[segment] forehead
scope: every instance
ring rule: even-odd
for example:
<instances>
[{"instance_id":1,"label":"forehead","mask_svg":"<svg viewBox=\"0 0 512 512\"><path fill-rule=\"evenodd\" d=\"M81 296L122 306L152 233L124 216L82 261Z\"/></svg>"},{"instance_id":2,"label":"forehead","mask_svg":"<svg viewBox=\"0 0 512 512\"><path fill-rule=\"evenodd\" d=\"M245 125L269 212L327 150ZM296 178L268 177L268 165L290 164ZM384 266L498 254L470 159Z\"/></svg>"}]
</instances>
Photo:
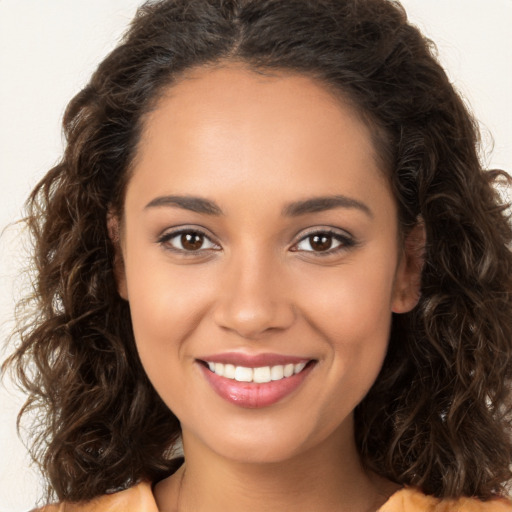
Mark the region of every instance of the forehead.
<instances>
[{"instance_id":1,"label":"forehead","mask_svg":"<svg viewBox=\"0 0 512 512\"><path fill-rule=\"evenodd\" d=\"M329 128L333 137L349 123L351 133L357 131L361 141L367 144L369 153L374 154L370 131L357 110L339 93L335 95L320 81L302 74L282 71L256 71L236 62L227 64L195 68L185 72L176 83L164 90L154 108L143 120L143 143L161 129L170 130L174 124L173 135L194 128L196 141L208 142L200 137L205 134L208 126L215 125L216 132L229 125L237 129L241 137L252 129L251 135L253 142L259 141L255 136L258 125L268 124L272 133L279 134L279 130L285 130L292 135L297 135L291 128L290 122L294 122L307 135L317 134L316 144Z\"/></svg>"},{"instance_id":2,"label":"forehead","mask_svg":"<svg viewBox=\"0 0 512 512\"><path fill-rule=\"evenodd\" d=\"M330 183L334 184L341 171L353 169L352 177L347 173L346 179L378 181L380 185L386 182L379 166L370 130L350 104L335 96L320 82L305 75L284 72L258 73L236 64L213 67L204 67L191 70L162 94L152 111L146 116L133 171L146 178L138 181L140 186L162 182L162 188L171 187L179 189L193 184L196 191L208 193L211 189L221 185L227 190L241 184L261 186L263 178L268 187L286 187L296 195L306 186L314 193L324 194Z\"/></svg>"}]
</instances>

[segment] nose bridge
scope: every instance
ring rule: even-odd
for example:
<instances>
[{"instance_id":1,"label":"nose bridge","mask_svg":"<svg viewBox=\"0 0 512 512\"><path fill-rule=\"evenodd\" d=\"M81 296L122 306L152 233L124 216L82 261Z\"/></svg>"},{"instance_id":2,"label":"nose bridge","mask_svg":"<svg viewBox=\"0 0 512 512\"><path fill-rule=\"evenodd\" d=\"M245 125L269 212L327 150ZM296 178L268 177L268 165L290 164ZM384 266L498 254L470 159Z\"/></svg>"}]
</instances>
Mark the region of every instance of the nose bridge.
<instances>
[{"instance_id":1,"label":"nose bridge","mask_svg":"<svg viewBox=\"0 0 512 512\"><path fill-rule=\"evenodd\" d=\"M244 247L232 253L226 260L221 281L222 288L215 312L216 321L219 326L236 332L244 338L258 338L267 331L274 329L285 329L293 323L294 317L293 305L287 295L284 284L285 278L282 265L272 251L252 243L246 243Z\"/></svg>"}]
</instances>

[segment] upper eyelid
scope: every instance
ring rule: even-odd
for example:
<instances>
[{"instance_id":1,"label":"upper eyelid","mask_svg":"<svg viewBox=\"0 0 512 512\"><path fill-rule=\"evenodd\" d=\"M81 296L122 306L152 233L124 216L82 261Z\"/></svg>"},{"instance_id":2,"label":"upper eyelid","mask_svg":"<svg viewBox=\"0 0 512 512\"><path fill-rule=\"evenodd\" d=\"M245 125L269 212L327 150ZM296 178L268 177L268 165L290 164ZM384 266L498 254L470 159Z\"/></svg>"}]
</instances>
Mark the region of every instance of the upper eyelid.
<instances>
[{"instance_id":1,"label":"upper eyelid","mask_svg":"<svg viewBox=\"0 0 512 512\"><path fill-rule=\"evenodd\" d=\"M211 256L212 252L222 250L220 244L216 241L202 229L192 228L188 228L177 228L170 231L166 230L157 238L156 243L164 250L177 255L182 258L194 258L203 257L207 255ZM196 233L201 235L209 241L213 247L208 247L203 249L191 250L182 249L171 244L170 241L185 233Z\"/></svg>"},{"instance_id":2,"label":"upper eyelid","mask_svg":"<svg viewBox=\"0 0 512 512\"><path fill-rule=\"evenodd\" d=\"M157 236L158 240L171 237L171 238L180 234L190 232L202 234L213 242L215 241L216 237L211 234L209 230L201 226L196 226L194 225L190 226L187 225L183 226L179 226L162 230L161 234Z\"/></svg>"},{"instance_id":3,"label":"upper eyelid","mask_svg":"<svg viewBox=\"0 0 512 512\"><path fill-rule=\"evenodd\" d=\"M292 242L291 247L295 247L303 240L313 235L320 233L327 233L333 236L337 235L341 238L349 239L355 243L355 240L352 234L341 228L337 228L330 226L320 226L316 227L313 227L302 230L293 237L294 241ZM182 226L184 227L169 228L169 230L165 230L158 238L157 242L161 243L172 239L181 234L189 232L200 234L209 240L213 244L222 247L215 237L211 235L207 229L201 226ZM213 250L210 248L208 249L202 249L195 251L183 251L191 253L198 252L202 250Z\"/></svg>"},{"instance_id":4,"label":"upper eyelid","mask_svg":"<svg viewBox=\"0 0 512 512\"><path fill-rule=\"evenodd\" d=\"M342 251L353 247L359 245L356 239L350 234L344 230L339 231L332 228L313 230L301 236L292 246L292 252L301 252L297 249L293 250L295 248L302 242L312 236L319 233L322 234L326 234L341 243L339 247L331 248L325 251L301 251L314 254L318 257L326 257L335 255Z\"/></svg>"},{"instance_id":5,"label":"upper eyelid","mask_svg":"<svg viewBox=\"0 0 512 512\"><path fill-rule=\"evenodd\" d=\"M303 238L312 234L329 232L352 238L354 236L348 231L341 228L330 226L320 226L302 229L292 237L298 241L302 240ZM157 237L160 238L179 234L183 232L197 232L202 234L209 238L213 241L216 237L210 233L208 229L201 226L190 225L178 226L172 228L167 228ZM304 233L299 237L298 235Z\"/></svg>"},{"instance_id":6,"label":"upper eyelid","mask_svg":"<svg viewBox=\"0 0 512 512\"><path fill-rule=\"evenodd\" d=\"M354 238L352 234L348 231L344 229L330 226L320 226L322 227L307 228L304 230L302 230L293 238L299 241L309 236L319 233L328 233L341 236L347 238Z\"/></svg>"}]
</instances>

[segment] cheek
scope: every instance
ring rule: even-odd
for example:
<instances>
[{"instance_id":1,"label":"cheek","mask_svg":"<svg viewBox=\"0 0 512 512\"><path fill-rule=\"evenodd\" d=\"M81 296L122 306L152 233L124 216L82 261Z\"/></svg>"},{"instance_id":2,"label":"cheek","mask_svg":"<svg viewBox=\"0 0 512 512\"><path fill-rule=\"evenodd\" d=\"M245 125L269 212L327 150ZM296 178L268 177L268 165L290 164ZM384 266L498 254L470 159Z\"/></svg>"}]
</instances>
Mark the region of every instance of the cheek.
<instances>
[{"instance_id":1,"label":"cheek","mask_svg":"<svg viewBox=\"0 0 512 512\"><path fill-rule=\"evenodd\" d=\"M157 266L149 267L135 267L133 274L129 279L129 294L130 306L135 335L137 342L151 344L164 343L168 344L180 338L186 337L186 331L199 320L211 299L214 284L209 273L202 269L189 267L175 268L168 266L159 270Z\"/></svg>"},{"instance_id":2,"label":"cheek","mask_svg":"<svg viewBox=\"0 0 512 512\"><path fill-rule=\"evenodd\" d=\"M313 272L302 274L300 281L303 315L313 321L319 330L324 331L330 339L354 339L355 343L360 336L364 340L372 331L377 333L385 331L390 322L391 316L391 301L393 290L394 265L387 262L378 263L374 260L369 264L353 264L349 262L337 268L321 268Z\"/></svg>"},{"instance_id":3,"label":"cheek","mask_svg":"<svg viewBox=\"0 0 512 512\"><path fill-rule=\"evenodd\" d=\"M183 410L188 410L186 405L196 400L193 387L183 385L186 371L191 367L194 360L191 356L191 340L210 302L211 292L211 283L198 268L180 267L173 269L168 265L147 265L141 266L134 265L132 274L128 268L129 295L131 316L137 350L146 374L159 394L175 414L182 414Z\"/></svg>"},{"instance_id":4,"label":"cheek","mask_svg":"<svg viewBox=\"0 0 512 512\"><path fill-rule=\"evenodd\" d=\"M330 269L328 279L318 276L301 282L304 287L302 307L303 315L321 336L324 346L328 347L329 358L327 362L331 371L327 372L332 389L342 389L345 399L352 409L360 402L375 380L379 372L387 350L391 321L391 300L393 289L394 266L388 262L379 263L374 261L373 265L347 265L339 268L337 273ZM340 398L335 394L335 401ZM304 293L307 288L309 294Z\"/></svg>"},{"instance_id":5,"label":"cheek","mask_svg":"<svg viewBox=\"0 0 512 512\"><path fill-rule=\"evenodd\" d=\"M159 249L145 241L135 233L127 232L125 252L128 256L125 261L127 292L136 344L144 367L151 380L161 371L160 367L167 368L181 358L186 357L186 342L208 307L215 285L212 279L211 264L197 265L189 264L175 265L163 249Z\"/></svg>"}]
</instances>

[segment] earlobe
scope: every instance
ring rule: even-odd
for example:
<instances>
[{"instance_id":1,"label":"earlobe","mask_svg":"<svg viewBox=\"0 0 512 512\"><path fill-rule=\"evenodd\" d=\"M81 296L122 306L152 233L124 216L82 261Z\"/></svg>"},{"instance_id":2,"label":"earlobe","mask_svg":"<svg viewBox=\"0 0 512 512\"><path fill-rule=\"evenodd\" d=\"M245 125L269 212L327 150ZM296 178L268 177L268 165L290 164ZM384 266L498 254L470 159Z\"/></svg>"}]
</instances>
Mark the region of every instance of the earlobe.
<instances>
[{"instance_id":1,"label":"earlobe","mask_svg":"<svg viewBox=\"0 0 512 512\"><path fill-rule=\"evenodd\" d=\"M111 212L107 213L107 228L109 237L114 247L113 271L115 280L117 285L117 290L119 294L123 299L128 300L128 298L124 260L122 253L120 227L120 222L119 217Z\"/></svg>"},{"instance_id":2,"label":"earlobe","mask_svg":"<svg viewBox=\"0 0 512 512\"><path fill-rule=\"evenodd\" d=\"M424 263L424 257L426 241L426 233L423 221L420 218L412 230L408 233L404 242L402 257L396 274L392 305L392 312L397 313L405 313L411 311L417 304L421 295L421 276Z\"/></svg>"}]
</instances>

